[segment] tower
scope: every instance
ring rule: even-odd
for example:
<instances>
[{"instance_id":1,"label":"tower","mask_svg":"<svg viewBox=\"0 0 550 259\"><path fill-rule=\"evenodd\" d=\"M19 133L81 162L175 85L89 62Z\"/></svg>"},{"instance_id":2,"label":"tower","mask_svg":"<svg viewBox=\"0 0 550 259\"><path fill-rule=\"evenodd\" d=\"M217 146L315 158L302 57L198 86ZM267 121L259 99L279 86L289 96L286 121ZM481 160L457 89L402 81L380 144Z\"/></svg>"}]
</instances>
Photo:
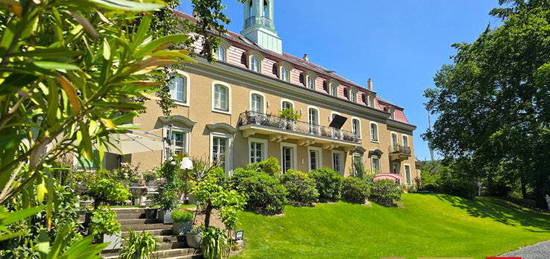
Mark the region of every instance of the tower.
<instances>
[{"instance_id":1,"label":"tower","mask_svg":"<svg viewBox=\"0 0 550 259\"><path fill-rule=\"evenodd\" d=\"M248 0L244 2L244 28L241 34L251 41L255 43L262 48L281 54L282 54L282 41L276 31L274 21L274 0Z\"/></svg>"}]
</instances>

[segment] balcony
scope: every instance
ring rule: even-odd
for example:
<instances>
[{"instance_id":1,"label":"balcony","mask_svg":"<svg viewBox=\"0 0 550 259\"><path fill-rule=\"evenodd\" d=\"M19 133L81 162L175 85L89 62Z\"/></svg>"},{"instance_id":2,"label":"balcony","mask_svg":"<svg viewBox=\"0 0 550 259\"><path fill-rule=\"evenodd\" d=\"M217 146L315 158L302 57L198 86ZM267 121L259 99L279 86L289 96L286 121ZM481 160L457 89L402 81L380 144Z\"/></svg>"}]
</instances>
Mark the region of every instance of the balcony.
<instances>
[{"instance_id":1,"label":"balcony","mask_svg":"<svg viewBox=\"0 0 550 259\"><path fill-rule=\"evenodd\" d=\"M243 131L243 135L246 137L256 134L270 135L272 141L294 140L298 140L299 144L305 145L318 144L324 144L326 149L331 149L339 147L348 147L352 148L361 145L361 139L351 132L326 126L315 125L305 122L292 120L271 115L248 111L240 114L238 126Z\"/></svg>"},{"instance_id":2,"label":"balcony","mask_svg":"<svg viewBox=\"0 0 550 259\"><path fill-rule=\"evenodd\" d=\"M264 26L269 28L273 28L273 21L270 19L266 17L260 17L252 16L248 18L247 17L245 26L248 27L256 24Z\"/></svg>"},{"instance_id":3,"label":"balcony","mask_svg":"<svg viewBox=\"0 0 550 259\"><path fill-rule=\"evenodd\" d=\"M412 156L410 155L412 154L411 149L409 146L397 145L391 145L389 148L389 156L391 161L402 161L407 159Z\"/></svg>"}]
</instances>

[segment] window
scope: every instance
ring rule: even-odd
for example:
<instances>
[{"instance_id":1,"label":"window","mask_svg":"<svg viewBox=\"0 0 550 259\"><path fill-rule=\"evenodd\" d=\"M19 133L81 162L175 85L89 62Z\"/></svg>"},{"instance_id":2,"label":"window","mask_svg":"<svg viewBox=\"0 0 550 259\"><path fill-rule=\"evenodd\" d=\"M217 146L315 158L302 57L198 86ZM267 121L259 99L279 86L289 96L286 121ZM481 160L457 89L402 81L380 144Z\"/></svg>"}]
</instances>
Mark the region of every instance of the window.
<instances>
[{"instance_id":1,"label":"window","mask_svg":"<svg viewBox=\"0 0 550 259\"><path fill-rule=\"evenodd\" d=\"M330 92L329 87L328 81L326 80L324 80L323 83L323 90L328 94Z\"/></svg>"},{"instance_id":2,"label":"window","mask_svg":"<svg viewBox=\"0 0 550 259\"><path fill-rule=\"evenodd\" d=\"M317 108L310 107L308 110L309 132L313 134L317 134L319 131L319 112Z\"/></svg>"},{"instance_id":3,"label":"window","mask_svg":"<svg viewBox=\"0 0 550 259\"><path fill-rule=\"evenodd\" d=\"M377 157L372 157L372 171L375 173L379 173L380 171L380 159Z\"/></svg>"},{"instance_id":4,"label":"window","mask_svg":"<svg viewBox=\"0 0 550 259\"><path fill-rule=\"evenodd\" d=\"M229 112L230 103L229 88L230 87L220 84L215 84L214 86L213 101L213 110L217 111L228 112Z\"/></svg>"},{"instance_id":5,"label":"window","mask_svg":"<svg viewBox=\"0 0 550 259\"><path fill-rule=\"evenodd\" d=\"M250 69L255 72L260 72L260 61L257 56L251 55L250 60Z\"/></svg>"},{"instance_id":6,"label":"window","mask_svg":"<svg viewBox=\"0 0 550 259\"><path fill-rule=\"evenodd\" d=\"M332 156L332 160L333 170L339 172L342 176L344 172L344 157L343 152L335 151L334 150Z\"/></svg>"},{"instance_id":7,"label":"window","mask_svg":"<svg viewBox=\"0 0 550 259\"><path fill-rule=\"evenodd\" d=\"M376 123L371 123L370 125L371 133L370 131L371 135L371 141L374 142L378 142L378 127Z\"/></svg>"},{"instance_id":8,"label":"window","mask_svg":"<svg viewBox=\"0 0 550 259\"><path fill-rule=\"evenodd\" d=\"M403 145L406 149L407 148L409 147L408 139L408 136L406 135L402 135Z\"/></svg>"},{"instance_id":9,"label":"window","mask_svg":"<svg viewBox=\"0 0 550 259\"><path fill-rule=\"evenodd\" d=\"M227 137L219 136L213 136L212 139L212 162L221 167L224 168L226 167L226 160L228 148L228 144L229 140Z\"/></svg>"},{"instance_id":10,"label":"window","mask_svg":"<svg viewBox=\"0 0 550 259\"><path fill-rule=\"evenodd\" d=\"M400 174L400 164L397 162L392 162L391 165L391 173L396 174Z\"/></svg>"},{"instance_id":11,"label":"window","mask_svg":"<svg viewBox=\"0 0 550 259\"><path fill-rule=\"evenodd\" d=\"M344 88L343 93L345 98L349 100L350 99L350 95L349 90L348 88Z\"/></svg>"},{"instance_id":12,"label":"window","mask_svg":"<svg viewBox=\"0 0 550 259\"><path fill-rule=\"evenodd\" d=\"M314 91L315 87L315 77L310 75L308 75L307 78L307 86L309 89L313 89Z\"/></svg>"},{"instance_id":13,"label":"window","mask_svg":"<svg viewBox=\"0 0 550 259\"><path fill-rule=\"evenodd\" d=\"M218 61L222 62L226 62L226 47L219 45L216 51L216 56Z\"/></svg>"},{"instance_id":14,"label":"window","mask_svg":"<svg viewBox=\"0 0 550 259\"><path fill-rule=\"evenodd\" d=\"M255 139L249 138L249 162L252 163L257 163L262 161L266 159L267 145L267 140L259 139Z\"/></svg>"},{"instance_id":15,"label":"window","mask_svg":"<svg viewBox=\"0 0 550 259\"><path fill-rule=\"evenodd\" d=\"M410 186L411 184L412 186L411 174L411 170L409 165L405 165L404 168L405 166L405 176L406 184Z\"/></svg>"},{"instance_id":16,"label":"window","mask_svg":"<svg viewBox=\"0 0 550 259\"><path fill-rule=\"evenodd\" d=\"M350 101L355 102L357 101L357 92L354 90L350 91L351 95L350 96Z\"/></svg>"},{"instance_id":17,"label":"window","mask_svg":"<svg viewBox=\"0 0 550 259\"><path fill-rule=\"evenodd\" d=\"M174 155L180 155L188 152L188 131L180 128L171 127L173 128L166 128L166 139L167 145L165 148L165 154L164 158L166 159Z\"/></svg>"},{"instance_id":18,"label":"window","mask_svg":"<svg viewBox=\"0 0 550 259\"><path fill-rule=\"evenodd\" d=\"M269 5L268 1L264 1L263 16L263 17L268 18L270 17L269 10Z\"/></svg>"},{"instance_id":19,"label":"window","mask_svg":"<svg viewBox=\"0 0 550 259\"><path fill-rule=\"evenodd\" d=\"M295 109L293 107L293 103L289 101L282 101L281 106L281 110L291 109Z\"/></svg>"},{"instance_id":20,"label":"window","mask_svg":"<svg viewBox=\"0 0 550 259\"><path fill-rule=\"evenodd\" d=\"M356 137L361 138L361 131L360 120L355 118L353 119L352 120L352 132Z\"/></svg>"},{"instance_id":21,"label":"window","mask_svg":"<svg viewBox=\"0 0 550 259\"><path fill-rule=\"evenodd\" d=\"M320 168L321 168L321 149L319 148L310 147L309 150L309 170L312 171L316 170Z\"/></svg>"},{"instance_id":22,"label":"window","mask_svg":"<svg viewBox=\"0 0 550 259\"><path fill-rule=\"evenodd\" d=\"M364 171L363 163L362 159L362 155L358 153L354 153L353 156L353 165L352 163L353 168L353 172L355 176L360 176L359 173L359 171Z\"/></svg>"},{"instance_id":23,"label":"window","mask_svg":"<svg viewBox=\"0 0 550 259\"><path fill-rule=\"evenodd\" d=\"M281 157L282 171L285 172L295 167L296 147L295 145L291 144L281 144Z\"/></svg>"},{"instance_id":24,"label":"window","mask_svg":"<svg viewBox=\"0 0 550 259\"><path fill-rule=\"evenodd\" d=\"M391 141L393 142L391 142L393 149L393 151L397 151L398 147L398 138L397 133L392 132L391 135Z\"/></svg>"},{"instance_id":25,"label":"window","mask_svg":"<svg viewBox=\"0 0 550 259\"><path fill-rule=\"evenodd\" d=\"M368 106L368 99L366 94L362 94L361 97L362 102Z\"/></svg>"},{"instance_id":26,"label":"window","mask_svg":"<svg viewBox=\"0 0 550 259\"><path fill-rule=\"evenodd\" d=\"M287 66L282 65L280 71L281 69L280 75L280 79L284 81L290 81L290 71Z\"/></svg>"},{"instance_id":27,"label":"window","mask_svg":"<svg viewBox=\"0 0 550 259\"><path fill-rule=\"evenodd\" d=\"M332 84L331 91L331 95L337 97L338 95L338 85L336 84Z\"/></svg>"},{"instance_id":28,"label":"window","mask_svg":"<svg viewBox=\"0 0 550 259\"><path fill-rule=\"evenodd\" d=\"M175 78L170 81L169 86L170 95L172 99L179 103L186 104L187 104L187 77L182 75Z\"/></svg>"},{"instance_id":29,"label":"window","mask_svg":"<svg viewBox=\"0 0 550 259\"><path fill-rule=\"evenodd\" d=\"M250 107L251 111L262 114L265 113L264 104L264 97L261 95L257 93L252 93L251 96Z\"/></svg>"}]
</instances>

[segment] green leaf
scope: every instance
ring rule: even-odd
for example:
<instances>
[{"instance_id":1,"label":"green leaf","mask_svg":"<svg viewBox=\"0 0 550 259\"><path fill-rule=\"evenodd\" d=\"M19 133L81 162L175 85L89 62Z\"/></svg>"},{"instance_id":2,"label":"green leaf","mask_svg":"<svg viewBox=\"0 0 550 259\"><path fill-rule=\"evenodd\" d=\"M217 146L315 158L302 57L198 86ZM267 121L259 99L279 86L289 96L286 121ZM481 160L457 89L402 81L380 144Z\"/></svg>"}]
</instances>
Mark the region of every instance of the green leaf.
<instances>
[{"instance_id":1,"label":"green leaf","mask_svg":"<svg viewBox=\"0 0 550 259\"><path fill-rule=\"evenodd\" d=\"M106 60L110 60L111 54L111 49L109 44L107 40L108 39L104 39L103 44L103 56L105 59Z\"/></svg>"},{"instance_id":2,"label":"green leaf","mask_svg":"<svg viewBox=\"0 0 550 259\"><path fill-rule=\"evenodd\" d=\"M13 212L0 212L0 226L10 225L11 224L17 222L34 215L43 210L45 206L39 206L31 208L30 208L17 211ZM1 236L0 239L1 241Z\"/></svg>"},{"instance_id":3,"label":"green leaf","mask_svg":"<svg viewBox=\"0 0 550 259\"><path fill-rule=\"evenodd\" d=\"M152 19L151 15L147 15L142 18L141 22L133 41L131 47L133 50L137 46L143 43L147 36L147 33L149 30Z\"/></svg>"},{"instance_id":4,"label":"green leaf","mask_svg":"<svg viewBox=\"0 0 550 259\"><path fill-rule=\"evenodd\" d=\"M44 58L51 57L56 57L54 58L64 57L71 58L80 54L80 52L67 49L63 48L48 48L46 49L39 49L31 51L12 53L8 56L15 56L36 57Z\"/></svg>"},{"instance_id":5,"label":"green leaf","mask_svg":"<svg viewBox=\"0 0 550 259\"><path fill-rule=\"evenodd\" d=\"M139 11L151 11L158 10L164 7L164 4L145 3L141 3L132 1L120 0L115 1L111 0L87 0L90 2L101 6L110 9L116 10Z\"/></svg>"},{"instance_id":6,"label":"green leaf","mask_svg":"<svg viewBox=\"0 0 550 259\"><path fill-rule=\"evenodd\" d=\"M41 68L46 69L59 70L57 69L66 70L75 70L79 69L79 67L75 65L71 64L58 62L50 61L34 61L33 63L37 66Z\"/></svg>"},{"instance_id":7,"label":"green leaf","mask_svg":"<svg viewBox=\"0 0 550 259\"><path fill-rule=\"evenodd\" d=\"M158 48L166 44L173 44L181 42L186 41L188 37L186 35L182 34L173 34L175 35L170 35L159 38L152 41L148 43L144 46L138 49L136 53L135 54L136 57L140 57L145 56L150 54Z\"/></svg>"}]
</instances>

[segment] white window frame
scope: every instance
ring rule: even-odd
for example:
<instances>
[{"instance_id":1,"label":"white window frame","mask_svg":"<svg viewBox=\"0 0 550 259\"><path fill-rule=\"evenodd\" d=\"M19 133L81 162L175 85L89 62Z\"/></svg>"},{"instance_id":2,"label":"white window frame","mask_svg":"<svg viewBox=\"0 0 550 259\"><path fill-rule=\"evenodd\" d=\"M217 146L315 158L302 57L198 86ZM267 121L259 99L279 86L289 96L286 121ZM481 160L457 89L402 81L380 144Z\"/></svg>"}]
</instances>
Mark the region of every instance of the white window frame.
<instances>
[{"instance_id":1,"label":"white window frame","mask_svg":"<svg viewBox=\"0 0 550 259\"><path fill-rule=\"evenodd\" d=\"M187 154L189 154L190 150L190 140L191 138L189 136L191 131L189 128L185 128L172 126L172 127L168 126L164 126L166 127L163 127L163 135L167 138L172 137L168 135L170 131L170 130L175 131L182 132L184 135L185 140L185 145L183 148L183 152ZM175 150L174 144L172 139L170 139L170 146L164 146L163 152L162 157L163 155L163 161L169 158L166 155L166 149L170 149L170 150L173 154ZM165 141L165 145L167 144Z\"/></svg>"},{"instance_id":2,"label":"white window frame","mask_svg":"<svg viewBox=\"0 0 550 259\"><path fill-rule=\"evenodd\" d=\"M379 138L379 130L378 123L374 122L370 122L369 125L369 133L371 142L375 143L379 143L380 139ZM375 125L376 127L376 139L372 138L374 137L372 134L372 125Z\"/></svg>"},{"instance_id":3,"label":"white window frame","mask_svg":"<svg viewBox=\"0 0 550 259\"><path fill-rule=\"evenodd\" d=\"M306 73L305 77L305 82L306 88L310 89L311 90L316 90L316 76L312 74L308 73ZM313 84L312 87L310 86L310 82L314 83Z\"/></svg>"},{"instance_id":4,"label":"white window frame","mask_svg":"<svg viewBox=\"0 0 550 259\"><path fill-rule=\"evenodd\" d=\"M254 143L259 143L263 145L262 152L262 156L260 161L263 161L267 159L268 144L268 140L266 139L252 138L248 138L248 163L252 163L251 148L251 144Z\"/></svg>"},{"instance_id":5,"label":"white window frame","mask_svg":"<svg viewBox=\"0 0 550 259\"><path fill-rule=\"evenodd\" d=\"M227 114L231 114L232 106L232 95L231 86L228 84L224 82L218 81L214 81L212 84L211 89L212 93L211 97L212 101L212 112ZM221 85L227 87L228 91L228 98L227 102L228 106L228 110L226 111L218 109L215 106L215 89L216 85Z\"/></svg>"},{"instance_id":6,"label":"white window frame","mask_svg":"<svg viewBox=\"0 0 550 259\"><path fill-rule=\"evenodd\" d=\"M297 145L295 144L283 142L279 145L281 146L280 150L281 160L280 158L281 168L281 172L284 173L284 159L283 148L285 147L289 147L294 149L294 150L291 162L291 169L297 170Z\"/></svg>"},{"instance_id":7,"label":"white window frame","mask_svg":"<svg viewBox=\"0 0 550 259\"><path fill-rule=\"evenodd\" d=\"M308 170L311 171L311 165L312 165L311 161L311 157L310 155L311 151L319 152L318 153L317 164L316 168L319 169L323 167L322 158L323 157L322 148L318 147L314 147L310 146L309 148L308 146Z\"/></svg>"},{"instance_id":8,"label":"white window frame","mask_svg":"<svg viewBox=\"0 0 550 259\"><path fill-rule=\"evenodd\" d=\"M395 132L391 131L393 132L390 132L390 142L392 147L398 147L399 145L399 135ZM393 136L395 136L395 142L393 137Z\"/></svg>"},{"instance_id":9,"label":"white window frame","mask_svg":"<svg viewBox=\"0 0 550 259\"><path fill-rule=\"evenodd\" d=\"M250 111L252 111L257 112L253 110L253 106L252 97L254 94L258 95L262 97L262 110L264 110L260 113L265 114L267 114L267 102L265 94L262 93L257 91L250 91L249 96L249 107Z\"/></svg>"},{"instance_id":10,"label":"white window frame","mask_svg":"<svg viewBox=\"0 0 550 259\"><path fill-rule=\"evenodd\" d=\"M335 82L331 82L330 85L330 95L336 97L338 97L338 89L340 85L340 84Z\"/></svg>"},{"instance_id":11,"label":"white window frame","mask_svg":"<svg viewBox=\"0 0 550 259\"><path fill-rule=\"evenodd\" d=\"M402 138L403 146L407 148L410 148L409 141L409 136L404 134L402 134Z\"/></svg>"},{"instance_id":12,"label":"white window frame","mask_svg":"<svg viewBox=\"0 0 550 259\"><path fill-rule=\"evenodd\" d=\"M248 59L249 63L249 69L257 73L261 73L262 71L262 62L263 58L256 54L250 54ZM258 62L258 66L257 70L255 70L253 69L253 65L252 60L254 60L255 58Z\"/></svg>"},{"instance_id":13,"label":"white window frame","mask_svg":"<svg viewBox=\"0 0 550 259\"><path fill-rule=\"evenodd\" d=\"M292 108L292 109L297 110L295 109L295 105L294 101L287 99L282 99L281 102L281 111L284 110L283 104L285 103L283 102L287 102L291 104Z\"/></svg>"},{"instance_id":14,"label":"white window frame","mask_svg":"<svg viewBox=\"0 0 550 259\"><path fill-rule=\"evenodd\" d=\"M355 157L359 157L362 164L364 165L363 154L357 153L356 152L352 154L351 166L352 166L353 173L356 175L357 171L356 172L355 161Z\"/></svg>"},{"instance_id":15,"label":"white window frame","mask_svg":"<svg viewBox=\"0 0 550 259\"><path fill-rule=\"evenodd\" d=\"M289 65L285 64L281 64L280 66L279 64L279 79L284 81L286 82L290 82L291 77L291 73L292 69ZM287 71L287 73L284 73L285 68Z\"/></svg>"},{"instance_id":16,"label":"white window frame","mask_svg":"<svg viewBox=\"0 0 550 259\"><path fill-rule=\"evenodd\" d=\"M406 186L411 186L413 185L412 172L412 167L408 164L404 164L403 166L404 168L404 172L403 170L405 180L404 182ZM409 170L409 174L407 178L407 175L407 167Z\"/></svg>"},{"instance_id":17,"label":"white window frame","mask_svg":"<svg viewBox=\"0 0 550 259\"><path fill-rule=\"evenodd\" d=\"M186 100L187 101L183 102L174 98L176 96L172 96L172 93L170 89L170 97L173 101L174 99L175 104L183 106L190 106L190 92L191 78L188 73L185 72L181 70L176 70L177 77L185 77L186 81L186 85L185 86L186 90L185 94Z\"/></svg>"},{"instance_id":18,"label":"white window frame","mask_svg":"<svg viewBox=\"0 0 550 259\"><path fill-rule=\"evenodd\" d=\"M357 117L352 117L351 124L352 124L351 126L352 132L356 134L356 136L358 136L361 140L362 138L362 125L361 120ZM358 121L359 122L358 125L358 132L353 132L354 130L354 121Z\"/></svg>"},{"instance_id":19,"label":"white window frame","mask_svg":"<svg viewBox=\"0 0 550 259\"><path fill-rule=\"evenodd\" d=\"M381 169L381 165L380 162L381 158L376 156L372 156L374 157L371 157L371 171L374 173L380 173ZM375 164L374 161L375 159L378 160L378 170L376 170L374 164Z\"/></svg>"},{"instance_id":20,"label":"white window frame","mask_svg":"<svg viewBox=\"0 0 550 259\"><path fill-rule=\"evenodd\" d=\"M214 137L219 137L228 139L227 140L227 142L225 158L225 167L224 169L227 175L233 168L233 150L232 152L233 146L233 135L219 132L212 132L210 133L209 154L209 159L211 164L213 164L214 160L213 159L213 151Z\"/></svg>"},{"instance_id":21,"label":"white window frame","mask_svg":"<svg viewBox=\"0 0 550 259\"><path fill-rule=\"evenodd\" d=\"M217 61L226 63L227 61L227 53L229 48L225 43L221 43L215 51L215 53ZM222 59L220 59L220 55L219 50L222 49L223 49L223 54Z\"/></svg>"},{"instance_id":22,"label":"white window frame","mask_svg":"<svg viewBox=\"0 0 550 259\"><path fill-rule=\"evenodd\" d=\"M356 89L351 89L350 87L350 96L349 100L355 103L356 101L357 103L357 93L358 93Z\"/></svg>"},{"instance_id":23,"label":"white window frame","mask_svg":"<svg viewBox=\"0 0 550 259\"><path fill-rule=\"evenodd\" d=\"M344 175L345 171L345 158L346 160L345 154L343 151L333 150L331 153L331 159L332 169L336 171L342 175ZM341 162L341 170L335 170L334 155L337 154L340 156Z\"/></svg>"}]
</instances>

